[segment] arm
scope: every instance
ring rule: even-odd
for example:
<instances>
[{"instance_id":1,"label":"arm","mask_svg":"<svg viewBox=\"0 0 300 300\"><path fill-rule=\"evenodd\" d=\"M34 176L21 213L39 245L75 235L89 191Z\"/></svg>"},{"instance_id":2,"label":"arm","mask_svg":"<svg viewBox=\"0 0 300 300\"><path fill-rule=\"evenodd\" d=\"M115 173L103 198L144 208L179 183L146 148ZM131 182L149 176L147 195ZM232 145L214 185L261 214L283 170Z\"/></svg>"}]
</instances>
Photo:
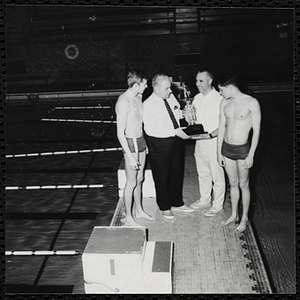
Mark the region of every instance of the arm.
<instances>
[{"instance_id":1,"label":"arm","mask_svg":"<svg viewBox=\"0 0 300 300\"><path fill-rule=\"evenodd\" d=\"M254 155L258 144L260 132L261 115L260 106L257 100L253 99L250 104L249 110L251 111L251 118L253 133L251 143L251 145L248 156L246 158L244 163L244 167L248 169L252 167L254 159Z\"/></svg>"},{"instance_id":2,"label":"arm","mask_svg":"<svg viewBox=\"0 0 300 300\"><path fill-rule=\"evenodd\" d=\"M139 164L138 160L134 157L130 150L126 139L125 132L127 124L127 117L129 109L129 104L127 99L121 95L118 100L116 104L116 109L117 131L117 136L122 148L129 160L130 167L134 169L139 169L140 164Z\"/></svg>"},{"instance_id":3,"label":"arm","mask_svg":"<svg viewBox=\"0 0 300 300\"><path fill-rule=\"evenodd\" d=\"M222 154L221 153L222 146L224 138L226 125L226 117L224 113L224 108L226 103L225 101L227 100L223 99L220 104L219 127L217 131L217 156L219 164L223 167L226 165L225 160Z\"/></svg>"},{"instance_id":4,"label":"arm","mask_svg":"<svg viewBox=\"0 0 300 300\"><path fill-rule=\"evenodd\" d=\"M218 97L214 98L213 100L214 100L211 104L212 111L210 112L213 119L215 119L219 118L220 110L220 104L223 98L218 94ZM215 128L215 129L203 134L201 134L195 137L194 139L212 139L218 136L218 128L219 127Z\"/></svg>"},{"instance_id":5,"label":"arm","mask_svg":"<svg viewBox=\"0 0 300 300\"><path fill-rule=\"evenodd\" d=\"M223 98L218 93L218 99L217 97L216 101L219 101L213 106L216 111L214 112L218 115L219 121L220 124L220 113L221 105ZM209 133L209 138L214 138L218 136L218 126L217 128ZM224 103L225 105L225 102Z\"/></svg>"},{"instance_id":6,"label":"arm","mask_svg":"<svg viewBox=\"0 0 300 300\"><path fill-rule=\"evenodd\" d=\"M185 140L187 139L191 139L191 136L189 136L184 132L183 131L181 127L180 127L176 129L175 130L175 135L180 138Z\"/></svg>"}]
</instances>

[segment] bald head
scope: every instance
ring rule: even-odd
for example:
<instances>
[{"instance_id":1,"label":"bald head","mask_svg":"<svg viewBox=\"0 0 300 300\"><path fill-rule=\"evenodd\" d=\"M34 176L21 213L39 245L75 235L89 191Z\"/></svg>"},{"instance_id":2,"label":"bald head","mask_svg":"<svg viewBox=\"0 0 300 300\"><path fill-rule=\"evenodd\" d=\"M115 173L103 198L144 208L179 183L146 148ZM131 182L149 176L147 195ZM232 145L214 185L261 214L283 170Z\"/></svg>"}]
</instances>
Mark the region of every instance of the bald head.
<instances>
[{"instance_id":1,"label":"bald head","mask_svg":"<svg viewBox=\"0 0 300 300\"><path fill-rule=\"evenodd\" d=\"M163 74L157 74L153 77L152 82L152 84L154 93L162 99L166 99L169 98L170 94L172 93L171 88L171 83L168 77L169 76L167 76Z\"/></svg>"}]
</instances>

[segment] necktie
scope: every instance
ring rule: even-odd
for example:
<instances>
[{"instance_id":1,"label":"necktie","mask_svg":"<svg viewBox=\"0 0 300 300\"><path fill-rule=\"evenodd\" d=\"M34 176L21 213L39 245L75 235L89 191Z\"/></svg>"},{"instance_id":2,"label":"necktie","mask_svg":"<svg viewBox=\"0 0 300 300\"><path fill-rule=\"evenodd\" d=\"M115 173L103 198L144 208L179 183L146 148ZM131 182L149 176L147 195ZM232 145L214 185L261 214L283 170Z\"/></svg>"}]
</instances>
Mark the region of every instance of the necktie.
<instances>
[{"instance_id":1,"label":"necktie","mask_svg":"<svg viewBox=\"0 0 300 300\"><path fill-rule=\"evenodd\" d=\"M179 126L174 115L173 111L172 111L170 106L168 102L167 103L166 99L163 99L168 112L172 121L174 127L176 130Z\"/></svg>"}]
</instances>

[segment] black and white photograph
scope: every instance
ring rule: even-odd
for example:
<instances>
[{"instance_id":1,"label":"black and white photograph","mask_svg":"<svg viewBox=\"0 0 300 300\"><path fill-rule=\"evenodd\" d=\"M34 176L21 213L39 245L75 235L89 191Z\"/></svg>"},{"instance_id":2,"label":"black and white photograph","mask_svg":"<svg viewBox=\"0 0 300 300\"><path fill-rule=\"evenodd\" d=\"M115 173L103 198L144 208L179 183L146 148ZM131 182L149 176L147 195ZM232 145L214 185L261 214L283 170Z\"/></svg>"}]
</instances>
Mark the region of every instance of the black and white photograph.
<instances>
[{"instance_id":1,"label":"black and white photograph","mask_svg":"<svg viewBox=\"0 0 300 300\"><path fill-rule=\"evenodd\" d=\"M296 265L295 132L295 10L291 7L232 7L178 6L7 4L5 10L5 108L3 128L5 136L5 212L4 217L5 251L5 279L4 292L6 296L23 295L128 294L173 295L224 294L237 295L296 294Z\"/></svg>"}]
</instances>

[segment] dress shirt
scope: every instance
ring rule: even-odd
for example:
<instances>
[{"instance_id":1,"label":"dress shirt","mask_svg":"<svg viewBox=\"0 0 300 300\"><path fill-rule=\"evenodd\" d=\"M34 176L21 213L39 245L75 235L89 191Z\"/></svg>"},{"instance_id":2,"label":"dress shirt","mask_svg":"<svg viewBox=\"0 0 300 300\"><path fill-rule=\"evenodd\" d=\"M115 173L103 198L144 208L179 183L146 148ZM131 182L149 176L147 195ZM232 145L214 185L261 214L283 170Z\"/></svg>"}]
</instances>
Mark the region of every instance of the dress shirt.
<instances>
[{"instance_id":1,"label":"dress shirt","mask_svg":"<svg viewBox=\"0 0 300 300\"><path fill-rule=\"evenodd\" d=\"M205 131L209 132L209 133L213 131L219 127L220 102L223 98L214 88L205 96L201 93L198 94L194 97L193 104L195 106L196 110L197 123L203 125Z\"/></svg>"},{"instance_id":2,"label":"dress shirt","mask_svg":"<svg viewBox=\"0 0 300 300\"><path fill-rule=\"evenodd\" d=\"M171 119L167 109L163 100L153 92L152 95L144 101L143 106L142 116L144 124L144 129L147 135L160 138L173 137L175 136L175 130ZM179 118L181 117L180 106L179 102L176 99L172 93L169 98L166 99L170 106L179 125Z\"/></svg>"}]
</instances>

